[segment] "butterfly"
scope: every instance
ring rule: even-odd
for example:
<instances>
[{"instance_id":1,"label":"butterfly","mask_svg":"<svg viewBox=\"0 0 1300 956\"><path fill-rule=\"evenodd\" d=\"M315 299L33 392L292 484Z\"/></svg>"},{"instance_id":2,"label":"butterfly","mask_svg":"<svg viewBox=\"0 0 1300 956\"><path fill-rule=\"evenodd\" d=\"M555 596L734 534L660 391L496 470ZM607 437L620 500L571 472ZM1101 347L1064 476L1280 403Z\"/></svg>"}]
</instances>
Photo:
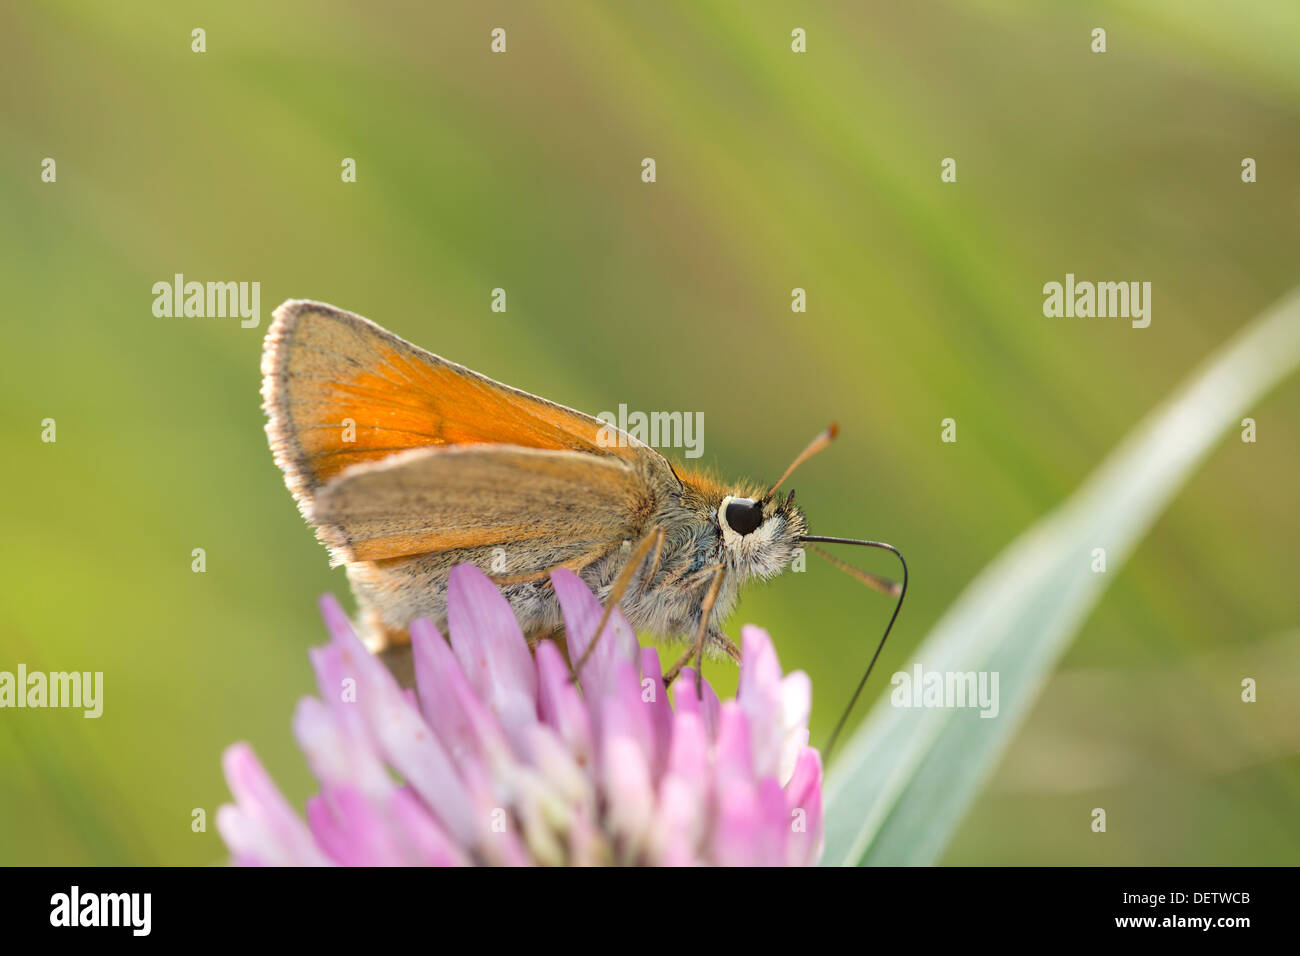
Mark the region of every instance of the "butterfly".
<instances>
[{"instance_id":1,"label":"butterfly","mask_svg":"<svg viewBox=\"0 0 1300 956\"><path fill-rule=\"evenodd\" d=\"M903 598L907 568L901 585L853 568L815 548L814 542L861 544L897 551L884 543L812 536L792 493L776 494L793 470L835 439L834 424L816 438L769 488L746 481L730 482L672 463L655 449L615 425L506 385L415 346L367 319L320 302L290 299L276 310L263 347L262 392L270 448L298 507L329 552L332 565L344 565L360 609L359 625L371 650L381 653L409 684L409 623L425 616L445 631L449 571L458 563L471 562L489 573L509 602L530 644L548 638L563 642L563 619L548 575L560 567L576 572L606 605L597 640L615 603L635 629L689 645L664 678L668 685L694 655L697 675L704 655L740 660L740 651L722 628L746 581L773 577L789 566L800 548L809 546L876 590ZM577 675L596 644L593 639L582 659L571 662Z\"/></svg>"}]
</instances>

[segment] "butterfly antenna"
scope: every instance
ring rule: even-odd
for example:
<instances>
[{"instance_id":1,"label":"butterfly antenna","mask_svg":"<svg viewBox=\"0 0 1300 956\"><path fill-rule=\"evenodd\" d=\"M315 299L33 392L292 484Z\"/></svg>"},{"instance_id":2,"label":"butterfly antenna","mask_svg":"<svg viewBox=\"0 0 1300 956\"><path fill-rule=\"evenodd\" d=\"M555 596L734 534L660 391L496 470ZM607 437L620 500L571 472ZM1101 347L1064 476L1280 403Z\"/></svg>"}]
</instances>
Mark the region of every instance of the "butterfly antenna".
<instances>
[{"instance_id":1,"label":"butterfly antenna","mask_svg":"<svg viewBox=\"0 0 1300 956\"><path fill-rule=\"evenodd\" d=\"M763 500L769 499L797 467L813 456L830 445L838 435L838 425L832 422L827 428L812 440L809 444L793 461L778 480L768 491Z\"/></svg>"},{"instance_id":2,"label":"butterfly antenna","mask_svg":"<svg viewBox=\"0 0 1300 956\"><path fill-rule=\"evenodd\" d=\"M902 607L908 583L908 569L904 558L897 548L887 543L857 539L817 536L802 536L799 542L810 543L842 544L875 548L889 551L897 557L902 567L902 579L899 583L864 572L830 555L818 547L811 549L867 586L891 596L896 595L897 601L892 615L859 683L831 735L823 754L823 760L828 766L830 756L869 678Z\"/></svg>"}]
</instances>

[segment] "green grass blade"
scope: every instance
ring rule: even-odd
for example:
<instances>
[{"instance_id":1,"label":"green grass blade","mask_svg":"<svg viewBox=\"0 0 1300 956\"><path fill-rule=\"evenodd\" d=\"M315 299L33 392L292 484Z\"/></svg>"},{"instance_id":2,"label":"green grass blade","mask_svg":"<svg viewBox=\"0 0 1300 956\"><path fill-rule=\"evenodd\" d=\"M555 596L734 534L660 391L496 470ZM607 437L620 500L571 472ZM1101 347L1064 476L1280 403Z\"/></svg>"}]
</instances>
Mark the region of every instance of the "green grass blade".
<instances>
[{"instance_id":1,"label":"green grass blade","mask_svg":"<svg viewBox=\"0 0 1300 956\"><path fill-rule=\"evenodd\" d=\"M1300 292L1298 288L1223 346L1174 396L1145 419L1065 503L1026 531L974 579L925 639L907 669L918 661L927 672L999 672L1000 710L994 719L981 718L978 709L910 709L891 707L888 694L882 698L831 767L826 789L827 821L825 865L924 865L936 862L1072 638L1133 549L1225 431L1236 426L1245 411L1300 363ZM1092 551L1106 548L1107 573L1092 572Z\"/></svg>"}]
</instances>

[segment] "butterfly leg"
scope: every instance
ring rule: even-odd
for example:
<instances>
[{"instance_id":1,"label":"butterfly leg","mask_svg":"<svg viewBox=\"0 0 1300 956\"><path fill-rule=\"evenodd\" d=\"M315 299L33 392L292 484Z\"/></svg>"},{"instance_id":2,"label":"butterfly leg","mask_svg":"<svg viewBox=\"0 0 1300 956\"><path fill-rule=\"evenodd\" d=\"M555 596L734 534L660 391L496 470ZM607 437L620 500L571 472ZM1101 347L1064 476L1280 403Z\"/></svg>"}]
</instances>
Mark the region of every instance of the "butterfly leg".
<instances>
[{"instance_id":1,"label":"butterfly leg","mask_svg":"<svg viewBox=\"0 0 1300 956\"><path fill-rule=\"evenodd\" d=\"M722 631L714 627L710 627L705 639L705 648L713 648L725 655L738 665L742 659L740 650L737 644ZM667 673L664 679L665 687L670 686L679 674L680 669L688 663L695 652L695 646L693 643L683 655Z\"/></svg>"},{"instance_id":2,"label":"butterfly leg","mask_svg":"<svg viewBox=\"0 0 1300 956\"><path fill-rule=\"evenodd\" d=\"M664 530L656 525L639 543L627 560L612 587L603 609L602 614L590 643L574 667L572 682L577 683L582 669L594 650L603 633L613 609L623 598L634 574L653 549L655 557L650 570L652 574L657 568L665 537Z\"/></svg>"},{"instance_id":3,"label":"butterfly leg","mask_svg":"<svg viewBox=\"0 0 1300 956\"><path fill-rule=\"evenodd\" d=\"M702 697L702 667L703 653L706 643L720 645L726 653L738 661L740 655L734 643L719 630L710 626L709 620L721 587L725 566L720 564L713 568L713 576L701 606L700 624L695 641L689 649L677 660L664 677L664 686L668 687L676 678L682 668L690 661L691 657L695 656L696 685L697 694Z\"/></svg>"},{"instance_id":4,"label":"butterfly leg","mask_svg":"<svg viewBox=\"0 0 1300 956\"><path fill-rule=\"evenodd\" d=\"M716 648L738 665L741 661L741 653L737 644L720 630L710 629L707 639L708 645Z\"/></svg>"},{"instance_id":5,"label":"butterfly leg","mask_svg":"<svg viewBox=\"0 0 1300 956\"><path fill-rule=\"evenodd\" d=\"M510 575L498 574L488 574L489 579L499 587L515 584L528 583L548 579L552 572L560 568L564 568L578 573L599 556L599 552L593 552L541 570Z\"/></svg>"},{"instance_id":6,"label":"butterfly leg","mask_svg":"<svg viewBox=\"0 0 1300 956\"><path fill-rule=\"evenodd\" d=\"M539 645L544 641L550 640L561 653L566 663L569 659L565 629L561 626L553 629L541 629L525 634L526 641L531 652L535 654Z\"/></svg>"}]
</instances>

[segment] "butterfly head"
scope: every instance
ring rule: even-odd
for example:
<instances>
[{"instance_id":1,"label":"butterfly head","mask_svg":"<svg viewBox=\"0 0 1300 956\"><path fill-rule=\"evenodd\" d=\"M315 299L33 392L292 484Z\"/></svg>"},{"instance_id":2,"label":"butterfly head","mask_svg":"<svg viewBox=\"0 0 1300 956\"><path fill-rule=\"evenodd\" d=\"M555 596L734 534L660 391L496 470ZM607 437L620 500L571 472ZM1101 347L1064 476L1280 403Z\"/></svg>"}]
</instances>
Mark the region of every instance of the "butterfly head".
<instances>
[{"instance_id":1,"label":"butterfly head","mask_svg":"<svg viewBox=\"0 0 1300 956\"><path fill-rule=\"evenodd\" d=\"M803 512L794 505L794 491L785 496L772 495L756 498L740 493L724 495L717 507L715 518L724 551L730 564L745 577L767 578L777 574L793 560L800 536L806 534L806 522Z\"/></svg>"}]
</instances>

